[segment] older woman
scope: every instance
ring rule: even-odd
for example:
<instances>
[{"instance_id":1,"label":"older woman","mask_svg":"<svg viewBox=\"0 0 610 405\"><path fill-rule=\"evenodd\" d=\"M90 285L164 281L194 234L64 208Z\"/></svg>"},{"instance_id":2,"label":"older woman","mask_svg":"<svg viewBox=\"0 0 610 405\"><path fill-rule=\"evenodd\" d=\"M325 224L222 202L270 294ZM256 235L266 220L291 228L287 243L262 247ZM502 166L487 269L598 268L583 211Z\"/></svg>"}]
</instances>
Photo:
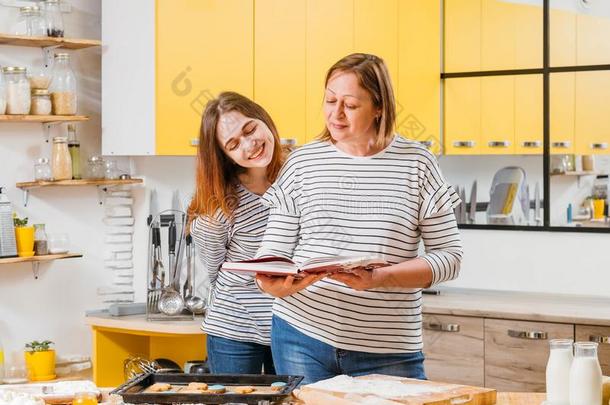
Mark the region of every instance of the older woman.
<instances>
[{"instance_id":1,"label":"older woman","mask_svg":"<svg viewBox=\"0 0 610 405\"><path fill-rule=\"evenodd\" d=\"M270 207L270 217L258 256L279 255L301 262L314 257L377 254L392 265L374 270L360 270L352 274L337 274L323 279L257 276L259 287L275 297L272 331L272 350L277 373L305 375L304 384L341 374L358 375L377 373L425 379L422 349L422 289L457 277L462 256L462 246L453 211L460 199L443 178L434 156L418 143L404 139L394 133L396 113L394 96L387 68L382 59L369 54L352 54L338 61L327 73L324 106L326 126L319 140L304 146L290 155L276 181L262 198ZM425 254L418 256L420 240L424 242Z\"/></svg>"}]
</instances>

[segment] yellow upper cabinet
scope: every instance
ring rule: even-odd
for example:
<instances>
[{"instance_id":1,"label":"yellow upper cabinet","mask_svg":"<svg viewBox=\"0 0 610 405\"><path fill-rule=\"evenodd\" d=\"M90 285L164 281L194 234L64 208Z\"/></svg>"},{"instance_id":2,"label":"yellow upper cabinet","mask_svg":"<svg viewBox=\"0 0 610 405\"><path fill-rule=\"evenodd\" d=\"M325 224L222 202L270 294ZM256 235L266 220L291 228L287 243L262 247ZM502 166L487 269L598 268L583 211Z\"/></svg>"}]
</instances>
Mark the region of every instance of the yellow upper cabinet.
<instances>
[{"instance_id":1,"label":"yellow upper cabinet","mask_svg":"<svg viewBox=\"0 0 610 405\"><path fill-rule=\"evenodd\" d=\"M306 16L307 20L306 49L306 139L311 142L317 135L321 133L325 125L322 112L324 93L325 89L324 82L327 71L333 64L343 57L354 52L354 0L308 0Z\"/></svg>"},{"instance_id":2,"label":"yellow upper cabinet","mask_svg":"<svg viewBox=\"0 0 610 405\"><path fill-rule=\"evenodd\" d=\"M444 15L444 72L475 71L481 70L481 0L445 0Z\"/></svg>"},{"instance_id":3,"label":"yellow upper cabinet","mask_svg":"<svg viewBox=\"0 0 610 405\"><path fill-rule=\"evenodd\" d=\"M603 1L591 2L591 5L587 7L581 7L576 17L576 61L578 65L610 64L610 8L607 0Z\"/></svg>"},{"instance_id":4,"label":"yellow upper cabinet","mask_svg":"<svg viewBox=\"0 0 610 405\"><path fill-rule=\"evenodd\" d=\"M550 91L549 104L550 112L549 116L550 122L550 132L551 154L573 154L575 150L574 142L575 108L575 73L571 72L555 73L550 75Z\"/></svg>"},{"instance_id":5,"label":"yellow upper cabinet","mask_svg":"<svg viewBox=\"0 0 610 405\"><path fill-rule=\"evenodd\" d=\"M208 100L223 91L234 91L253 98L253 0L156 0L156 154L161 155L193 155L196 151L191 141L198 138L201 115Z\"/></svg>"},{"instance_id":6,"label":"yellow upper cabinet","mask_svg":"<svg viewBox=\"0 0 610 405\"><path fill-rule=\"evenodd\" d=\"M571 66L576 64L576 14L573 12L552 7L550 10L550 29L549 42L550 66Z\"/></svg>"},{"instance_id":7,"label":"yellow upper cabinet","mask_svg":"<svg viewBox=\"0 0 610 405\"><path fill-rule=\"evenodd\" d=\"M514 77L515 99L514 105L515 113L514 119L515 123L514 150L515 154L542 154L543 150L543 84L542 75L522 75Z\"/></svg>"},{"instance_id":8,"label":"yellow upper cabinet","mask_svg":"<svg viewBox=\"0 0 610 405\"><path fill-rule=\"evenodd\" d=\"M539 4L530 4L508 3L512 9L510 13L513 19L514 39L514 46L515 50L514 61L514 68L518 69L535 68L541 68L543 64L543 11L542 0L538 0Z\"/></svg>"},{"instance_id":9,"label":"yellow upper cabinet","mask_svg":"<svg viewBox=\"0 0 610 405\"><path fill-rule=\"evenodd\" d=\"M440 129L440 55L437 47L440 42L440 2L425 0L399 1L398 17L398 76L393 76L397 111L397 132L409 139L425 142L433 153L437 154L441 152Z\"/></svg>"},{"instance_id":10,"label":"yellow upper cabinet","mask_svg":"<svg viewBox=\"0 0 610 405\"><path fill-rule=\"evenodd\" d=\"M481 5L481 70L495 70L510 69L514 68L515 60L514 27L514 23L515 9L511 3L498 0L482 0Z\"/></svg>"},{"instance_id":11,"label":"yellow upper cabinet","mask_svg":"<svg viewBox=\"0 0 610 405\"><path fill-rule=\"evenodd\" d=\"M294 138L300 146L307 140L306 123L306 0L255 0L254 25L254 94L255 100L267 110L273 119L282 138Z\"/></svg>"},{"instance_id":12,"label":"yellow upper cabinet","mask_svg":"<svg viewBox=\"0 0 610 405\"><path fill-rule=\"evenodd\" d=\"M483 154L509 154L514 153L514 131L515 127L514 112L514 76L490 76L492 77L481 77L481 142L480 149Z\"/></svg>"},{"instance_id":13,"label":"yellow upper cabinet","mask_svg":"<svg viewBox=\"0 0 610 405\"><path fill-rule=\"evenodd\" d=\"M452 155L460 155L481 154L483 149L481 145L481 77L475 77L473 78L458 78L448 79L444 81L444 148L445 154Z\"/></svg>"},{"instance_id":14,"label":"yellow upper cabinet","mask_svg":"<svg viewBox=\"0 0 610 405\"><path fill-rule=\"evenodd\" d=\"M575 122L575 132L576 154L610 154L610 71L594 71L592 72L580 72L576 74Z\"/></svg>"}]
</instances>

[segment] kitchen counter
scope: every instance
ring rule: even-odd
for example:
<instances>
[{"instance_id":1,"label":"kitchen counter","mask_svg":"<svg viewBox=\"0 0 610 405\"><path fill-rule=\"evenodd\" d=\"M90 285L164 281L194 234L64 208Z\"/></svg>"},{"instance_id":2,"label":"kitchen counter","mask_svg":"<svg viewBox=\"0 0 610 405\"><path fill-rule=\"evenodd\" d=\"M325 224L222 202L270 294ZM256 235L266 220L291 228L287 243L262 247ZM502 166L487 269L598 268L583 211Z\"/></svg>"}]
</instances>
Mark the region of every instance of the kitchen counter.
<instances>
[{"instance_id":1,"label":"kitchen counter","mask_svg":"<svg viewBox=\"0 0 610 405\"><path fill-rule=\"evenodd\" d=\"M497 401L496 405L541 405L546 398L546 394L536 393L498 393L497 397Z\"/></svg>"},{"instance_id":2,"label":"kitchen counter","mask_svg":"<svg viewBox=\"0 0 610 405\"><path fill-rule=\"evenodd\" d=\"M610 326L610 298L596 297L515 292L507 292L487 290L475 290L452 288L438 288L440 295L424 295L423 313L430 314L451 315L549 322L589 325Z\"/></svg>"},{"instance_id":3,"label":"kitchen counter","mask_svg":"<svg viewBox=\"0 0 610 405\"><path fill-rule=\"evenodd\" d=\"M101 315L89 316L85 317L85 323L90 326L95 327L113 328L143 332L179 334L204 334L201 329L202 317L198 317L194 320L182 321L146 321L146 314L139 315L121 316Z\"/></svg>"}]
</instances>

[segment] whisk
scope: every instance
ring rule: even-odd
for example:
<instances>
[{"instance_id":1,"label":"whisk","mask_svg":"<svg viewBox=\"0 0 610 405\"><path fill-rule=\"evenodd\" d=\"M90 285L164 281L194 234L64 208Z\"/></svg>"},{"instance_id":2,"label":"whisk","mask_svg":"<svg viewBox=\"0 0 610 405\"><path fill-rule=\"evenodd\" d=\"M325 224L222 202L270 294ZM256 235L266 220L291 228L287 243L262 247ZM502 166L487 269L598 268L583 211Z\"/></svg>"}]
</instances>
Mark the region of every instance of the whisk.
<instances>
[{"instance_id":1,"label":"whisk","mask_svg":"<svg viewBox=\"0 0 610 405\"><path fill-rule=\"evenodd\" d=\"M137 356L131 356L124 360L123 366L124 376L126 380L130 380L142 374L147 373L154 373L160 369L159 364L155 361L151 361L145 358Z\"/></svg>"}]
</instances>

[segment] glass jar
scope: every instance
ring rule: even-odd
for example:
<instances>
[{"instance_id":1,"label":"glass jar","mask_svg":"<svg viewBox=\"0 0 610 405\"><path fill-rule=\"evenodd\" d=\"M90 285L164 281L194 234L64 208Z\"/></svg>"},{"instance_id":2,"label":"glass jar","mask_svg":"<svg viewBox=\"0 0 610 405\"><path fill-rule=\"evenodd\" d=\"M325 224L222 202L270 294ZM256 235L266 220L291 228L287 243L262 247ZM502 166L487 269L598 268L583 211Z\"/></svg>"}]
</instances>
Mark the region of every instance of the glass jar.
<instances>
[{"instance_id":1,"label":"glass jar","mask_svg":"<svg viewBox=\"0 0 610 405\"><path fill-rule=\"evenodd\" d=\"M97 394L93 392L79 392L74 395L74 398L72 402L72 405L97 405L98 403L97 398Z\"/></svg>"},{"instance_id":2,"label":"glass jar","mask_svg":"<svg viewBox=\"0 0 610 405\"><path fill-rule=\"evenodd\" d=\"M72 164L67 142L67 137L53 137L53 144L51 164L53 178L55 181L72 179Z\"/></svg>"},{"instance_id":3,"label":"glass jar","mask_svg":"<svg viewBox=\"0 0 610 405\"><path fill-rule=\"evenodd\" d=\"M569 375L571 366L573 359L573 340L569 339L554 339L550 341L550 353L546 369L546 385L547 399L549 403L559 405L569 405Z\"/></svg>"},{"instance_id":4,"label":"glass jar","mask_svg":"<svg viewBox=\"0 0 610 405\"><path fill-rule=\"evenodd\" d=\"M35 175L34 177L36 181L52 181L53 179L51 168L49 164L49 160L46 158L40 158L35 165Z\"/></svg>"},{"instance_id":5,"label":"glass jar","mask_svg":"<svg viewBox=\"0 0 610 405\"><path fill-rule=\"evenodd\" d=\"M35 231L34 238L34 247L35 255L44 255L48 254L48 241L46 233L44 224L34 224Z\"/></svg>"},{"instance_id":6,"label":"glass jar","mask_svg":"<svg viewBox=\"0 0 610 405\"><path fill-rule=\"evenodd\" d=\"M118 169L117 162L114 160L106 160L105 163L105 173L104 177L105 179L114 180L119 179L120 174Z\"/></svg>"},{"instance_id":7,"label":"glass jar","mask_svg":"<svg viewBox=\"0 0 610 405\"><path fill-rule=\"evenodd\" d=\"M59 0L45 0L46 36L53 37L64 37L64 30L63 17L61 12Z\"/></svg>"},{"instance_id":8,"label":"glass jar","mask_svg":"<svg viewBox=\"0 0 610 405\"><path fill-rule=\"evenodd\" d=\"M87 170L88 172L88 178L93 179L104 179L105 175L105 164L104 159L100 156L91 156L88 160Z\"/></svg>"},{"instance_id":9,"label":"glass jar","mask_svg":"<svg viewBox=\"0 0 610 405\"><path fill-rule=\"evenodd\" d=\"M81 179L80 158L80 143L77 138L76 133L75 124L68 124L68 148L70 153L72 164L72 179Z\"/></svg>"},{"instance_id":10,"label":"glass jar","mask_svg":"<svg viewBox=\"0 0 610 405\"><path fill-rule=\"evenodd\" d=\"M47 115L51 114L52 109L52 105L50 95L48 91L49 90L39 89L32 90L31 103L31 108L30 113L33 115Z\"/></svg>"},{"instance_id":11,"label":"glass jar","mask_svg":"<svg viewBox=\"0 0 610 405\"><path fill-rule=\"evenodd\" d=\"M27 68L19 67L3 67L3 71L6 83L6 114L29 114L31 101L30 88L29 82L26 76Z\"/></svg>"},{"instance_id":12,"label":"glass jar","mask_svg":"<svg viewBox=\"0 0 610 405\"><path fill-rule=\"evenodd\" d=\"M59 254L68 253L69 249L69 243L70 243L68 234L63 233L56 234L48 234L48 250L50 254Z\"/></svg>"},{"instance_id":13,"label":"glass jar","mask_svg":"<svg viewBox=\"0 0 610 405\"><path fill-rule=\"evenodd\" d=\"M66 53L59 53L55 55L52 79L50 87L53 114L58 115L75 115L77 110L76 79L75 75L70 65L70 55Z\"/></svg>"},{"instance_id":14,"label":"glass jar","mask_svg":"<svg viewBox=\"0 0 610 405\"><path fill-rule=\"evenodd\" d=\"M594 342L576 342L574 345L574 359L570 368L569 383L569 405L589 405L602 403L602 375L597 352L598 344Z\"/></svg>"},{"instance_id":15,"label":"glass jar","mask_svg":"<svg viewBox=\"0 0 610 405\"><path fill-rule=\"evenodd\" d=\"M6 111L6 87L4 77L4 76L0 71L0 115L4 115Z\"/></svg>"},{"instance_id":16,"label":"glass jar","mask_svg":"<svg viewBox=\"0 0 610 405\"><path fill-rule=\"evenodd\" d=\"M48 90L51 79L50 71L46 68L36 68L34 69L30 69L29 72L28 77L30 84L31 89L41 89Z\"/></svg>"},{"instance_id":17,"label":"glass jar","mask_svg":"<svg viewBox=\"0 0 610 405\"><path fill-rule=\"evenodd\" d=\"M11 30L14 35L25 36L46 36L46 23L40 8L37 6L26 6L20 8L18 17Z\"/></svg>"}]
</instances>

